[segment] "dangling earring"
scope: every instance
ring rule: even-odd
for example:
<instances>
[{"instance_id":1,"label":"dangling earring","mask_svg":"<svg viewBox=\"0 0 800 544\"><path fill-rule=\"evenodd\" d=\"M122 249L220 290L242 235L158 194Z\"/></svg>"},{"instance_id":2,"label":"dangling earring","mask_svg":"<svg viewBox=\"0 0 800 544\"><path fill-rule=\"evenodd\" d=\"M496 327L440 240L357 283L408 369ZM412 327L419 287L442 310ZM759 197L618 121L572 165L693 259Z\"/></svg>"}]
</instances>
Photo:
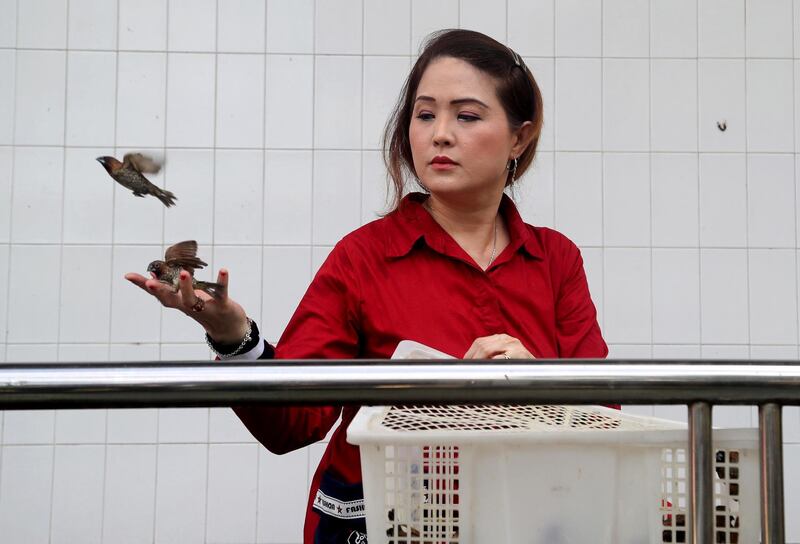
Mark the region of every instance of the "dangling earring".
<instances>
[{"instance_id":1,"label":"dangling earring","mask_svg":"<svg viewBox=\"0 0 800 544\"><path fill-rule=\"evenodd\" d=\"M515 177L518 164L518 158L514 158L509 160L507 164L506 169L510 171L511 180L512 182L516 179Z\"/></svg>"}]
</instances>

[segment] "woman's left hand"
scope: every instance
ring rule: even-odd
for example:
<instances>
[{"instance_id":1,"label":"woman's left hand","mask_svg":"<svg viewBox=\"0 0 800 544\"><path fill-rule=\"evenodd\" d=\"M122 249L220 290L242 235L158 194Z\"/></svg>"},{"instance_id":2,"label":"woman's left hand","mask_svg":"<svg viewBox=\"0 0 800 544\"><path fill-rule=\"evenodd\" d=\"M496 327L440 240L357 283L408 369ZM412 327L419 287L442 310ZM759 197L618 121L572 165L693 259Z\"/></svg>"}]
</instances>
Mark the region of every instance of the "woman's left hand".
<instances>
[{"instance_id":1,"label":"woman's left hand","mask_svg":"<svg viewBox=\"0 0 800 544\"><path fill-rule=\"evenodd\" d=\"M523 345L519 340L506 334L496 334L494 335L477 338L462 358L465 359L536 359Z\"/></svg>"}]
</instances>

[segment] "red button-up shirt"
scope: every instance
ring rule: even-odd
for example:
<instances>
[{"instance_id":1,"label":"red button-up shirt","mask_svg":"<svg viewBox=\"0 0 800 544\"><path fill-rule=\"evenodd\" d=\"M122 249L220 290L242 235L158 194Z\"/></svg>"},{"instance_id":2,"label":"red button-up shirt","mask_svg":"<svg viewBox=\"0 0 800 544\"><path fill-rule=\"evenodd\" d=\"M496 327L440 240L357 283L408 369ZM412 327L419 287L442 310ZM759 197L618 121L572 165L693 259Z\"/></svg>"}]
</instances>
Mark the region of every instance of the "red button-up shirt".
<instances>
[{"instance_id":1,"label":"red button-up shirt","mask_svg":"<svg viewBox=\"0 0 800 544\"><path fill-rule=\"evenodd\" d=\"M398 210L349 234L336 245L309 287L275 349L275 357L287 359L364 358L389 358L401 340L413 340L460 358L477 338L502 332L518 339L536 358L604 358L608 352L596 319L596 310L591 300L579 250L568 238L551 229L525 225L512 201L504 195L500 210L511 239L486 272L447 234L421 205L426 196L416 192L404 198ZM361 481L359 449L346 442L346 429L358 408L324 407L236 408L237 414L258 440L276 454L290 451L323 439L341 413L343 421L333 435L312 482L310 501L314 498L322 474L327 471L345 484ZM304 541L311 544L319 517L308 502Z\"/></svg>"}]
</instances>

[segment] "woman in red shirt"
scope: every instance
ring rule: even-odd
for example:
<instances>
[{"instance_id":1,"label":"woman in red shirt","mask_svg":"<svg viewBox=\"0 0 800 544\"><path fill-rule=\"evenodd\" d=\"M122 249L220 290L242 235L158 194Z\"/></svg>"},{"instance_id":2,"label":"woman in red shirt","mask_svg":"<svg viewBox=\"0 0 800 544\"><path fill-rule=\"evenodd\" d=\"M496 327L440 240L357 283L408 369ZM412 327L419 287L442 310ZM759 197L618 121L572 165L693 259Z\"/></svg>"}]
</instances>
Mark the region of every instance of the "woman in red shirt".
<instances>
[{"instance_id":1,"label":"woman in red shirt","mask_svg":"<svg viewBox=\"0 0 800 544\"><path fill-rule=\"evenodd\" d=\"M163 305L180 309L204 326L210 344L221 357L308 359L389 358L400 340L414 340L462 358L603 358L607 354L588 289L579 249L564 236L550 229L525 224L504 191L532 164L542 125L542 98L533 76L517 53L481 33L463 30L436 32L426 43L405 84L385 133L385 161L393 182L394 202L391 213L350 233L336 245L310 285L276 347L263 341L242 307L224 293L217 299L192 289L189 274L182 271L179 290L133 273L125 277L155 296ZM364 531L359 450L345 441L346 429L357 408L327 407L241 407L234 410L254 436L272 452L285 453L323 439L341 414L342 422L333 435L312 481L304 534L305 543L361 541ZM424 191L403 196L409 178ZM218 282L228 285L228 271L221 269Z\"/></svg>"}]
</instances>

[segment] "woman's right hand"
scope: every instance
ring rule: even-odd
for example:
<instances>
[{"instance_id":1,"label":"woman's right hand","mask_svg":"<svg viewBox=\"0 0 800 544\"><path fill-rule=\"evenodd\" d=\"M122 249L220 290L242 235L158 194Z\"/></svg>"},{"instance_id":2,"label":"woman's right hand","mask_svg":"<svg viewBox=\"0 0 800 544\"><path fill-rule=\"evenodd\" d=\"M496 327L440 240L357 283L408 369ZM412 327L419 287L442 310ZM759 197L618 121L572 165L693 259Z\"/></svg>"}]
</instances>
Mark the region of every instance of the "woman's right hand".
<instances>
[{"instance_id":1,"label":"woman's right hand","mask_svg":"<svg viewBox=\"0 0 800 544\"><path fill-rule=\"evenodd\" d=\"M223 344L237 344L244 338L249 326L246 313L240 305L228 296L229 273L225 268L219 270L217 282L222 286L217 297L213 297L202 291L192 288L192 280L190 274L183 269L180 273L179 288L176 292L173 287L159 281L154 277L148 278L136 273L125 273L125 279L152 295L165 307L178 309L200 324L214 341ZM203 304L197 304L199 299L203 300ZM202 307L200 311L194 309Z\"/></svg>"}]
</instances>

